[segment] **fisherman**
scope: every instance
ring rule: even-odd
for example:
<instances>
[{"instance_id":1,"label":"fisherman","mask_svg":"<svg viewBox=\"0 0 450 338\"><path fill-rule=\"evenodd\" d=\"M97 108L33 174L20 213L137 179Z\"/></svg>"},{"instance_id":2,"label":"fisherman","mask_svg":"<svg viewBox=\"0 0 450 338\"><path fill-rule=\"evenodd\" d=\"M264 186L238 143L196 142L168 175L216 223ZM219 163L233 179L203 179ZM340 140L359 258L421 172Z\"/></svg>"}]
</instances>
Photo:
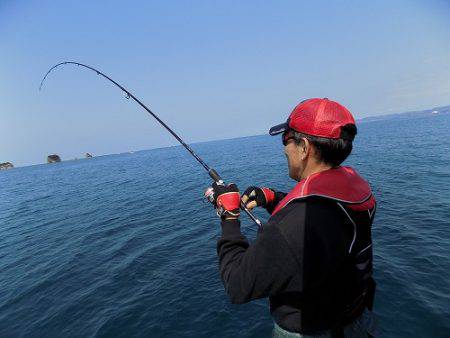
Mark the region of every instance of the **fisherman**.
<instances>
[{"instance_id":1,"label":"fisherman","mask_svg":"<svg viewBox=\"0 0 450 338\"><path fill-rule=\"evenodd\" d=\"M222 233L217 245L221 278L232 303L241 304L255 299L269 297L271 314L275 322L273 337L375 337L375 321L371 311L375 290L375 283L372 277L372 250L371 227L375 213L376 203L368 183L352 167L340 166L352 151L352 142L357 132L355 121L350 111L340 104L327 99L314 98L301 102L292 112L287 121L270 129L269 135L282 134L282 141L287 159L290 177L299 183L287 194L270 188L250 186L241 197L235 184L224 185L212 183L213 203L221 220ZM250 209L257 206L265 208L271 216L258 232L256 239L252 245L240 231L240 202Z\"/></svg>"}]
</instances>

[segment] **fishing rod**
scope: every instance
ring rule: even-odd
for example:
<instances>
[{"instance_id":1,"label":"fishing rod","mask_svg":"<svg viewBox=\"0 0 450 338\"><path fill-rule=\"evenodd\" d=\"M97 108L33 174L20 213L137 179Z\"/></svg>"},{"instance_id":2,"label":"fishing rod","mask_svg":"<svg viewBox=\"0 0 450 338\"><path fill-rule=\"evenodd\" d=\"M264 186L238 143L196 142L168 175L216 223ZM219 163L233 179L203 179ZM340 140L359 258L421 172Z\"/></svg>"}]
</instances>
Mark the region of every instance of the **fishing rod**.
<instances>
[{"instance_id":1,"label":"fishing rod","mask_svg":"<svg viewBox=\"0 0 450 338\"><path fill-rule=\"evenodd\" d=\"M42 79L39 88L40 92L47 77L52 71L61 66L69 64L74 65L80 66L95 72L99 75L111 82L116 86L120 88L126 95L126 99L132 98L136 102L143 108L163 126L168 132L172 134L183 147L199 162L208 173L211 178L218 184L224 185L224 182L220 176L217 171L210 167L195 153L191 147L187 144L164 122L154 113L137 98L129 91L124 87L115 81L111 78L100 71L90 66L81 63L70 61L66 61L57 64L50 68ZM254 216L249 209L245 207L244 203L241 202L241 207L254 222L261 228L262 225L261 221Z\"/></svg>"}]
</instances>

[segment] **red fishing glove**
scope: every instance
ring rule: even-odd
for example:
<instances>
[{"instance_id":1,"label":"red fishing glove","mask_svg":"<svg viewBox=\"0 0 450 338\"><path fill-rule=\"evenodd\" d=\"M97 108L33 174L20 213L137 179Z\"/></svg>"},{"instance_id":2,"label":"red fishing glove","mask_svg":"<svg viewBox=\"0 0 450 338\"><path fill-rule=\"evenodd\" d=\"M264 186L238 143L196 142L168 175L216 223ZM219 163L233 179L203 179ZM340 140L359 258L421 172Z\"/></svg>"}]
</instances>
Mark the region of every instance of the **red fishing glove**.
<instances>
[{"instance_id":1,"label":"red fishing glove","mask_svg":"<svg viewBox=\"0 0 450 338\"><path fill-rule=\"evenodd\" d=\"M262 188L254 186L251 186L247 188L242 196L242 200L246 207L251 210L256 206L260 206L265 208L273 203L275 199L275 193L273 190L264 187Z\"/></svg>"},{"instance_id":2,"label":"red fishing glove","mask_svg":"<svg viewBox=\"0 0 450 338\"><path fill-rule=\"evenodd\" d=\"M215 181L210 188L205 191L205 197L213 204L217 211L217 215L223 219L238 218L240 214L240 199L239 190L236 184L232 183L227 185L219 184L218 185Z\"/></svg>"}]
</instances>

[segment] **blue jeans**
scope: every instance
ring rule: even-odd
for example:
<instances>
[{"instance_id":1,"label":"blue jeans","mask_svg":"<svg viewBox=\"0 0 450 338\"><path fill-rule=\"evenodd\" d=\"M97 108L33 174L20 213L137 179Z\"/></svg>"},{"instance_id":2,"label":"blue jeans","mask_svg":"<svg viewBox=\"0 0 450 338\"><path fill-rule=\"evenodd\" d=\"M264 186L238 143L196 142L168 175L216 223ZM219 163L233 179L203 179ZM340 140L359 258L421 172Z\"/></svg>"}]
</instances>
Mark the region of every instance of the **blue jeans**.
<instances>
[{"instance_id":1,"label":"blue jeans","mask_svg":"<svg viewBox=\"0 0 450 338\"><path fill-rule=\"evenodd\" d=\"M344 336L347 338L366 338L371 336L376 337L378 336L377 331L375 318L373 313L367 309L365 309L362 315L358 318L352 323L344 327ZM299 333L290 332L282 328L275 323L272 335L273 338L331 338L332 336L330 331L325 331L319 332L313 335L303 335Z\"/></svg>"}]
</instances>

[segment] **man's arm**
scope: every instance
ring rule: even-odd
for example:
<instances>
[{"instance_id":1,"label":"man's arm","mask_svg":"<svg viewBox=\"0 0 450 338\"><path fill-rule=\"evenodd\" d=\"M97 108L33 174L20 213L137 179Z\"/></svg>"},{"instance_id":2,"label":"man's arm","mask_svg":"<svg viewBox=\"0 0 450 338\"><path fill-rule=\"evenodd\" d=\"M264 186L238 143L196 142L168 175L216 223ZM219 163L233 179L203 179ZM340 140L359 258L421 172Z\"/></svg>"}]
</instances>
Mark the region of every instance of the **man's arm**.
<instances>
[{"instance_id":1,"label":"man's arm","mask_svg":"<svg viewBox=\"0 0 450 338\"><path fill-rule=\"evenodd\" d=\"M289 220L295 219L302 223L304 219L304 208L284 208L275 219L270 221L260 230L254 243L250 245L246 238L240 231L240 221L236 219L230 220L222 220L222 235L217 244L217 250L219 258L220 274L226 290L232 303L244 303L253 299L262 298L286 289L288 285L301 275L299 271L302 265L298 260L298 253L294 254L278 227L285 219L284 215L290 214ZM300 287L302 281L296 281L296 290Z\"/></svg>"}]
</instances>

